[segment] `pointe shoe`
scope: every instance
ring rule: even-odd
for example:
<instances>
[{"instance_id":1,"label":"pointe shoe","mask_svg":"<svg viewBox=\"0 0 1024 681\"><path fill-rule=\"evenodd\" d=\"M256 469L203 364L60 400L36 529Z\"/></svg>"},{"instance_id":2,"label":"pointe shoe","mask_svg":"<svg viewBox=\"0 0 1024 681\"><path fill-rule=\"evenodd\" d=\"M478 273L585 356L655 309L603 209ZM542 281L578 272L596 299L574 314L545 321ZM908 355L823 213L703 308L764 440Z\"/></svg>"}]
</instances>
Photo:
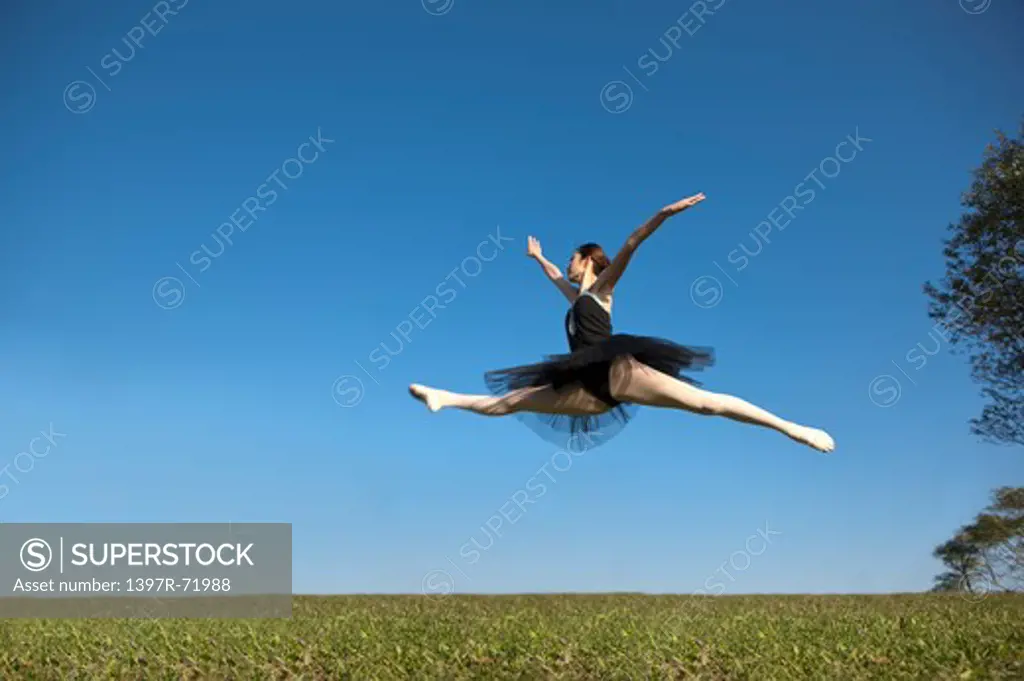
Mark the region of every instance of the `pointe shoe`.
<instances>
[{"instance_id":1,"label":"pointe shoe","mask_svg":"<svg viewBox=\"0 0 1024 681\"><path fill-rule=\"evenodd\" d=\"M413 384L409 386L409 393L416 399L424 403L431 412L437 412L442 406L438 398L437 391L428 387L417 384Z\"/></svg>"}]
</instances>

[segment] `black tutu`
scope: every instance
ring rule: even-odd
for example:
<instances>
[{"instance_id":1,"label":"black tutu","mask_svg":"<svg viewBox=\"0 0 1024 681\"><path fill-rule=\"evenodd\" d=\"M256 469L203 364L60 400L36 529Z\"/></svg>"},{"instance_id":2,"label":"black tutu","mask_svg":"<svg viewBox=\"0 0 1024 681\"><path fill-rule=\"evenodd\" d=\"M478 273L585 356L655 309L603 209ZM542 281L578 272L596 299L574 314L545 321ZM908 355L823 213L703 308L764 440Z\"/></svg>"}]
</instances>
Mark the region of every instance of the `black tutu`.
<instances>
[{"instance_id":1,"label":"black tutu","mask_svg":"<svg viewBox=\"0 0 1024 681\"><path fill-rule=\"evenodd\" d=\"M609 411L598 415L580 416L539 414L524 412L517 413L517 417L544 439L573 453L589 450L606 442L619 433L635 414L637 406L617 401L611 396L609 383L611 366L616 358L630 355L643 364L693 385L701 384L684 375L683 371L699 371L714 364L714 351L710 348L684 346L665 339L616 333L598 342L580 347L571 353L550 356L543 362L487 372L484 379L493 395L503 395L514 390L531 387L550 386L554 388L581 387L608 405Z\"/></svg>"}]
</instances>

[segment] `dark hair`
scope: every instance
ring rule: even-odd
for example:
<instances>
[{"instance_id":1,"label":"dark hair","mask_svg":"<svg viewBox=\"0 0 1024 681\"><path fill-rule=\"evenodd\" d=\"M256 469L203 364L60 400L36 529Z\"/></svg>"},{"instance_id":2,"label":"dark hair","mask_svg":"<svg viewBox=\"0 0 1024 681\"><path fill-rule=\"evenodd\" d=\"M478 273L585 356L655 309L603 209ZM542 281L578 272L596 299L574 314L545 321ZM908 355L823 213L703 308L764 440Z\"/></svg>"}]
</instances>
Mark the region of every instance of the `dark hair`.
<instances>
[{"instance_id":1,"label":"dark hair","mask_svg":"<svg viewBox=\"0 0 1024 681\"><path fill-rule=\"evenodd\" d=\"M577 251L582 258L590 258L593 264L593 270L595 275L600 275L602 271L610 265L610 261L600 245L593 243L587 243L578 247Z\"/></svg>"}]
</instances>

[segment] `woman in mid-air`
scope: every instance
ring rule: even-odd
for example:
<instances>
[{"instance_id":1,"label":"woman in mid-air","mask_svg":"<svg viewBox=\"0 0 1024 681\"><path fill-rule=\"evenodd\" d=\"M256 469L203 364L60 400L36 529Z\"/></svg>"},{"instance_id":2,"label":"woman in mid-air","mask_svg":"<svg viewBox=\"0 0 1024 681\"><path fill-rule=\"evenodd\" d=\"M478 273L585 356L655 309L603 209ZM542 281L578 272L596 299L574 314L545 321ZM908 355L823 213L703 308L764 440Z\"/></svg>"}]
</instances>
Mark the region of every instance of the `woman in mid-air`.
<instances>
[{"instance_id":1,"label":"woman in mid-air","mask_svg":"<svg viewBox=\"0 0 1024 681\"><path fill-rule=\"evenodd\" d=\"M493 396L459 394L415 384L409 386L410 393L434 412L448 406L488 416L537 414L550 432L571 433L571 437L607 435L609 426L619 428L629 419L631 405L676 409L703 415L715 415L776 430L795 441L827 453L834 449L834 441L826 432L784 420L737 397L709 392L681 373L685 370L698 370L714 363L711 349L682 346L664 339L612 333L611 312L614 289L638 247L671 217L705 200L702 193L665 207L632 234L611 262L598 244L588 243L577 248L568 267L568 282L556 266L544 258L537 240L529 237L528 255L538 261L544 272L571 303L565 323L571 353L552 356L540 363L489 372L484 376Z\"/></svg>"}]
</instances>

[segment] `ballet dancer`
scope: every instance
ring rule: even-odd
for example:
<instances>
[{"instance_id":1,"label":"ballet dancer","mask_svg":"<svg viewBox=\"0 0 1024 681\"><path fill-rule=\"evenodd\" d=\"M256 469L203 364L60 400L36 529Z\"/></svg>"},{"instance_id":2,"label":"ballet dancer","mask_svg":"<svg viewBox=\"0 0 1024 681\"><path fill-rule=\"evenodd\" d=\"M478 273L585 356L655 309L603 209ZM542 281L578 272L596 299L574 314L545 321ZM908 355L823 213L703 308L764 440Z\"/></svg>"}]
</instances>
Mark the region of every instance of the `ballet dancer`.
<instances>
[{"instance_id":1,"label":"ballet dancer","mask_svg":"<svg viewBox=\"0 0 1024 681\"><path fill-rule=\"evenodd\" d=\"M416 384L409 386L411 395L425 404L432 413L450 407L488 416L523 414L539 415L546 428L554 432L589 437L605 432L614 421L623 426L630 418L632 405L680 410L701 415L713 415L774 430L797 442L828 454L836 445L827 432L788 421L737 397L708 391L681 372L700 370L715 363L712 349L684 346L662 338L612 333L611 313L614 290L639 246L647 240L666 220L702 202L706 197L701 193L664 207L631 234L614 259L609 260L599 244L587 243L575 250L565 275L543 255L539 241L529 236L527 252L571 304L564 321L570 352L533 364L488 372L484 376L492 396L461 394Z\"/></svg>"}]
</instances>

